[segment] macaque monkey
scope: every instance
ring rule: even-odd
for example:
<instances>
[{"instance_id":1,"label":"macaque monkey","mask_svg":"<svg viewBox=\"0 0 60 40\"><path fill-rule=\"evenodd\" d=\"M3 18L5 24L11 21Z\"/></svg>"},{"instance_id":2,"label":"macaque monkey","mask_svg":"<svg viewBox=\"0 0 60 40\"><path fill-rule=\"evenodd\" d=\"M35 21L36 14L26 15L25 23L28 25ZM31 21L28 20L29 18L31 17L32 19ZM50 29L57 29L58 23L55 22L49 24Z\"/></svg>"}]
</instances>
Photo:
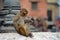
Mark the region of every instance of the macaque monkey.
<instances>
[{"instance_id":1,"label":"macaque monkey","mask_svg":"<svg viewBox=\"0 0 60 40\"><path fill-rule=\"evenodd\" d=\"M29 24L30 25L29 21L25 21L26 17L28 13L28 11L27 10L23 8L23 9L20 10L20 13L16 13L18 14L14 17L13 22L14 25L17 32L22 35L24 36L28 36L27 37L29 36L32 37L32 33L31 35Z\"/></svg>"}]
</instances>

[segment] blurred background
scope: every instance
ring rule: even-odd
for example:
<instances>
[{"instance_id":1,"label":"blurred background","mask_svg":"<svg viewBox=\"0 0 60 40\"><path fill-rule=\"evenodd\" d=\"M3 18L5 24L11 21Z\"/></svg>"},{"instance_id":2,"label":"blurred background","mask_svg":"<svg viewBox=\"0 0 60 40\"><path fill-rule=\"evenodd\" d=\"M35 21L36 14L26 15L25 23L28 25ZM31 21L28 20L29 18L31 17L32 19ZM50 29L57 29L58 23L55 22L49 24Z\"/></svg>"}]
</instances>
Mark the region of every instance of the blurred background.
<instances>
[{"instance_id":1,"label":"blurred background","mask_svg":"<svg viewBox=\"0 0 60 40\"><path fill-rule=\"evenodd\" d=\"M16 14L19 13L21 8L26 8L28 11L29 12L27 16L29 16L30 17L32 21L31 24L31 28L30 28L33 33L33 31L36 32L60 32L60 0L0 0L0 31L1 33L8 32L16 32L13 24L13 19Z\"/></svg>"}]
</instances>

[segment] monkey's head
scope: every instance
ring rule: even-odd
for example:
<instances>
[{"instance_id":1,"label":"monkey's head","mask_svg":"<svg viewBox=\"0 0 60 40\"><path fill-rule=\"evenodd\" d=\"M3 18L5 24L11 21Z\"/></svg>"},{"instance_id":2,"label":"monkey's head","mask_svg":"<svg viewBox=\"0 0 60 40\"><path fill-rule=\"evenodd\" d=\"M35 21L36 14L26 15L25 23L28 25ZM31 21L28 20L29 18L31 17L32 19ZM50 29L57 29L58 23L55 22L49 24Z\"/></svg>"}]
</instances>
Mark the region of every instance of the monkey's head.
<instances>
[{"instance_id":1,"label":"monkey's head","mask_svg":"<svg viewBox=\"0 0 60 40\"><path fill-rule=\"evenodd\" d=\"M22 16L26 16L28 13L28 11L24 8L22 8L20 12L21 17Z\"/></svg>"}]
</instances>

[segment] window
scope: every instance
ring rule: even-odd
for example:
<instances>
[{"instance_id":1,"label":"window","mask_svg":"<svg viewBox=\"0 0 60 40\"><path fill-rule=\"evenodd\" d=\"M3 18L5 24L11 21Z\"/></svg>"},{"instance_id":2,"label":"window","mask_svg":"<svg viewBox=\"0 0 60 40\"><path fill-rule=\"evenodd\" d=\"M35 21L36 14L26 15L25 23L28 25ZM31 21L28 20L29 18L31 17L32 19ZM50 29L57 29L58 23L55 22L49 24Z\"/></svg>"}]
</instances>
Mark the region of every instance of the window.
<instances>
[{"instance_id":1,"label":"window","mask_svg":"<svg viewBox=\"0 0 60 40\"><path fill-rule=\"evenodd\" d=\"M32 10L37 10L37 2L32 2L31 5Z\"/></svg>"},{"instance_id":2,"label":"window","mask_svg":"<svg viewBox=\"0 0 60 40\"><path fill-rule=\"evenodd\" d=\"M48 18L48 21L52 21L52 10L48 10L47 14Z\"/></svg>"}]
</instances>

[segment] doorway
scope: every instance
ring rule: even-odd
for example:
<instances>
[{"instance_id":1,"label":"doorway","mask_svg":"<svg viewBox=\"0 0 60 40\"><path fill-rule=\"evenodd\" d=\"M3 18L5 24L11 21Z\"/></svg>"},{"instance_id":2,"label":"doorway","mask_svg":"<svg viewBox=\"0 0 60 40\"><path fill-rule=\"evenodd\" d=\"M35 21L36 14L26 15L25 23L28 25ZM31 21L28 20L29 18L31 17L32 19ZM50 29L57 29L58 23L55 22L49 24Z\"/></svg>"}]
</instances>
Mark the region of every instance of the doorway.
<instances>
[{"instance_id":1,"label":"doorway","mask_svg":"<svg viewBox=\"0 0 60 40\"><path fill-rule=\"evenodd\" d=\"M52 21L52 10L48 10L47 13L48 21Z\"/></svg>"}]
</instances>

